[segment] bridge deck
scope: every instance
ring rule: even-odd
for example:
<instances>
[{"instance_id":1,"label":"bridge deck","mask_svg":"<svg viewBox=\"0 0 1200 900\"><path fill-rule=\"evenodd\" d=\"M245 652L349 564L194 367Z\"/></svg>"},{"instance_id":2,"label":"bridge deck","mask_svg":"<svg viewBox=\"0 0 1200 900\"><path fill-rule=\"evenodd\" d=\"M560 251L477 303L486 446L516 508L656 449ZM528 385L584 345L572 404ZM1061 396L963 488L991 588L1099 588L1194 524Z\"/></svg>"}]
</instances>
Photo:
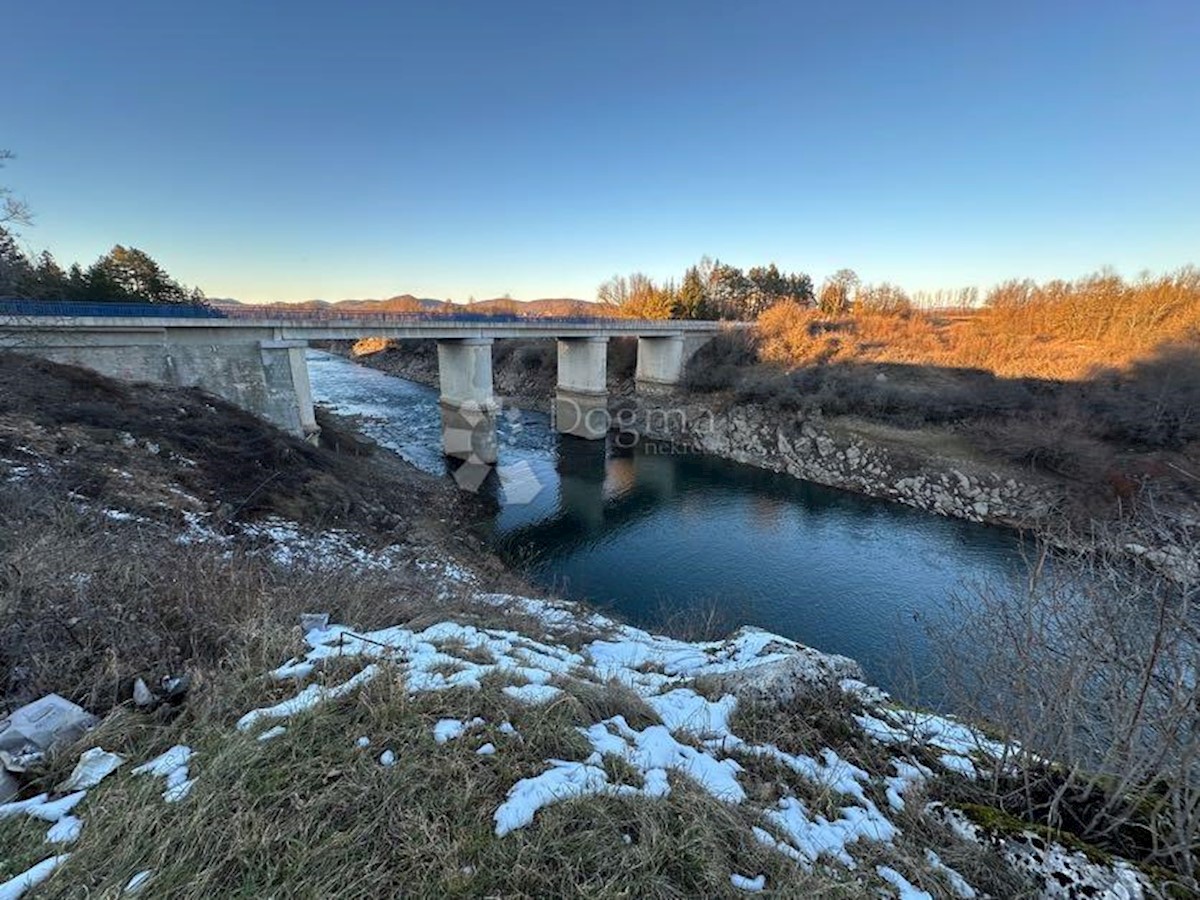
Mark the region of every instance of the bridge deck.
<instances>
[{"instance_id":1,"label":"bridge deck","mask_svg":"<svg viewBox=\"0 0 1200 900\"><path fill-rule=\"evenodd\" d=\"M397 339L608 337L648 337L717 332L720 323L703 321L564 318L458 318L451 316L348 316L332 318L295 316L249 317L81 316L0 316L0 331L105 332L162 332L168 330L184 333L201 331L215 340L244 338L255 333L269 333L272 338L286 340L331 340L373 337Z\"/></svg>"}]
</instances>

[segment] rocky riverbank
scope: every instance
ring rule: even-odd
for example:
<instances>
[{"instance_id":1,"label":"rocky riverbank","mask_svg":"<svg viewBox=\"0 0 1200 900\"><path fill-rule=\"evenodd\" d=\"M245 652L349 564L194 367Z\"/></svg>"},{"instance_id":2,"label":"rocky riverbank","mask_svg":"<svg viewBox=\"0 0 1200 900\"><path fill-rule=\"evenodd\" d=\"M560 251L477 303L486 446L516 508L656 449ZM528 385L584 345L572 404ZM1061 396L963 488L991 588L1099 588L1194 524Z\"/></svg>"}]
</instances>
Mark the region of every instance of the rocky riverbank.
<instances>
[{"instance_id":1,"label":"rocky riverbank","mask_svg":"<svg viewBox=\"0 0 1200 900\"><path fill-rule=\"evenodd\" d=\"M1031 479L1026 472L1003 471L948 452L948 446L913 445L911 438L898 433L887 436L863 423L829 422L819 419L782 418L777 414L753 405L722 405L699 401L683 392L647 397L636 394L630 372L610 371L610 406L614 427L652 440L668 442L688 451L705 453L829 486L903 503L937 514L1025 529L1039 528L1061 504L1064 491L1048 479ZM553 361L543 361L544 347L517 347L494 363L495 392L515 405L547 411L555 386ZM391 374L436 387L437 363L433 342L414 342L396 347L343 342L328 349Z\"/></svg>"},{"instance_id":2,"label":"rocky riverbank","mask_svg":"<svg viewBox=\"0 0 1200 900\"><path fill-rule=\"evenodd\" d=\"M1187 506L1156 502L1154 521L1115 514L1095 520L1091 496L1081 496L1080 485L983 456L949 430L907 430L845 416L787 414L752 403L738 403L714 394L700 398L682 391L645 397L635 390L628 347L609 360L609 396L612 427L642 440L662 441L672 446L664 452L701 452L820 484L904 504L935 514L1032 532L1065 549L1104 549L1143 559L1172 578L1194 579L1200 571L1200 560L1191 548L1200 543L1200 519ZM552 342L502 342L493 367L496 392L510 405L547 411L556 384ZM400 345L340 342L327 348L383 372L437 387L437 362L434 342L411 342Z\"/></svg>"},{"instance_id":3,"label":"rocky riverbank","mask_svg":"<svg viewBox=\"0 0 1200 900\"><path fill-rule=\"evenodd\" d=\"M998 472L971 461L941 455L932 449L884 443L878 436L867 437L845 422L830 426L818 418L785 418L756 406L744 405L716 408L679 394L670 397L650 398L635 396L620 401L615 419L647 438L819 483L909 505L936 514L1021 528L1035 528L1046 521L1062 498L1052 483L1028 480L1012 472Z\"/></svg>"}]
</instances>

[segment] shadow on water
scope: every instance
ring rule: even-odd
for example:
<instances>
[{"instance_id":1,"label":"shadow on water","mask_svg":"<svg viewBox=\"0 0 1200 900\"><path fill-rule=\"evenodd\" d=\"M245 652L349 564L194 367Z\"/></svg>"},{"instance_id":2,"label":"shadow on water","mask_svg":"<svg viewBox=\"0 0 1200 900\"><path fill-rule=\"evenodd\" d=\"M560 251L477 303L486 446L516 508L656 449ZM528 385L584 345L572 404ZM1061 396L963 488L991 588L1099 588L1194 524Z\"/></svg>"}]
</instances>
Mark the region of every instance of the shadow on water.
<instances>
[{"instance_id":1,"label":"shadow on water","mask_svg":"<svg viewBox=\"0 0 1200 900\"><path fill-rule=\"evenodd\" d=\"M495 499L495 514L481 529L498 554L540 584L611 609L638 625L687 631L688 624L757 625L816 648L857 658L873 682L905 695L931 667L925 628L949 595L974 582L1013 578L1023 568L1020 540L1007 530L941 517L711 457L675 452L669 445L614 446L613 441L587 441L556 435L545 414L507 411L500 419L500 463L480 490ZM443 474L436 391L324 354L313 354L310 362L315 396L344 412L363 414L369 434L425 470ZM930 698L928 684L918 693Z\"/></svg>"}]
</instances>

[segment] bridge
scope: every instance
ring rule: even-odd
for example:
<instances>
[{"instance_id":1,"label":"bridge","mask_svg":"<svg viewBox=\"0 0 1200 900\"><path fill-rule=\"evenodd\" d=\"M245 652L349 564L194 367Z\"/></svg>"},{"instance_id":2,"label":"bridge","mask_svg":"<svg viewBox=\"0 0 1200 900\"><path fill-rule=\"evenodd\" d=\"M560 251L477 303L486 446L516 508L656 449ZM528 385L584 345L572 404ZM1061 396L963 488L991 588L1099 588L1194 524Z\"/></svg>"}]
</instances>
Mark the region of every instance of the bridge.
<instances>
[{"instance_id":1,"label":"bridge","mask_svg":"<svg viewBox=\"0 0 1200 900\"><path fill-rule=\"evenodd\" d=\"M294 434L312 440L318 435L305 354L310 341L376 339L437 341L444 449L448 455L488 462L496 460L495 416L499 408L493 392L492 344L499 339L555 339L559 366L553 416L559 431L587 439L602 439L607 431L607 341L616 336L637 338L636 385L643 393L668 390L679 382L687 359L720 330L717 322L574 317L527 317L463 313L356 314L246 306L223 311L161 306L23 302L0 302L0 347L85 367L122 380L199 387L255 413Z\"/></svg>"}]
</instances>

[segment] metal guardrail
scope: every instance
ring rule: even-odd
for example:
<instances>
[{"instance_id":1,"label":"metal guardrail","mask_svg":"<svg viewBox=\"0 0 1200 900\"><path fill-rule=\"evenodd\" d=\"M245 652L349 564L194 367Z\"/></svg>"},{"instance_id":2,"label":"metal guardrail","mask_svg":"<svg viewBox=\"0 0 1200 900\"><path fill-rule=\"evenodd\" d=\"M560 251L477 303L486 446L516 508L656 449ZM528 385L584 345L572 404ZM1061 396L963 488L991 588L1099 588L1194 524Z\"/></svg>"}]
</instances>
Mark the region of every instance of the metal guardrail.
<instances>
[{"instance_id":1,"label":"metal guardrail","mask_svg":"<svg viewBox=\"0 0 1200 900\"><path fill-rule=\"evenodd\" d=\"M164 318L226 318L225 314L219 309L191 304L132 304L79 301L0 300L0 316L47 317L119 317Z\"/></svg>"}]
</instances>

